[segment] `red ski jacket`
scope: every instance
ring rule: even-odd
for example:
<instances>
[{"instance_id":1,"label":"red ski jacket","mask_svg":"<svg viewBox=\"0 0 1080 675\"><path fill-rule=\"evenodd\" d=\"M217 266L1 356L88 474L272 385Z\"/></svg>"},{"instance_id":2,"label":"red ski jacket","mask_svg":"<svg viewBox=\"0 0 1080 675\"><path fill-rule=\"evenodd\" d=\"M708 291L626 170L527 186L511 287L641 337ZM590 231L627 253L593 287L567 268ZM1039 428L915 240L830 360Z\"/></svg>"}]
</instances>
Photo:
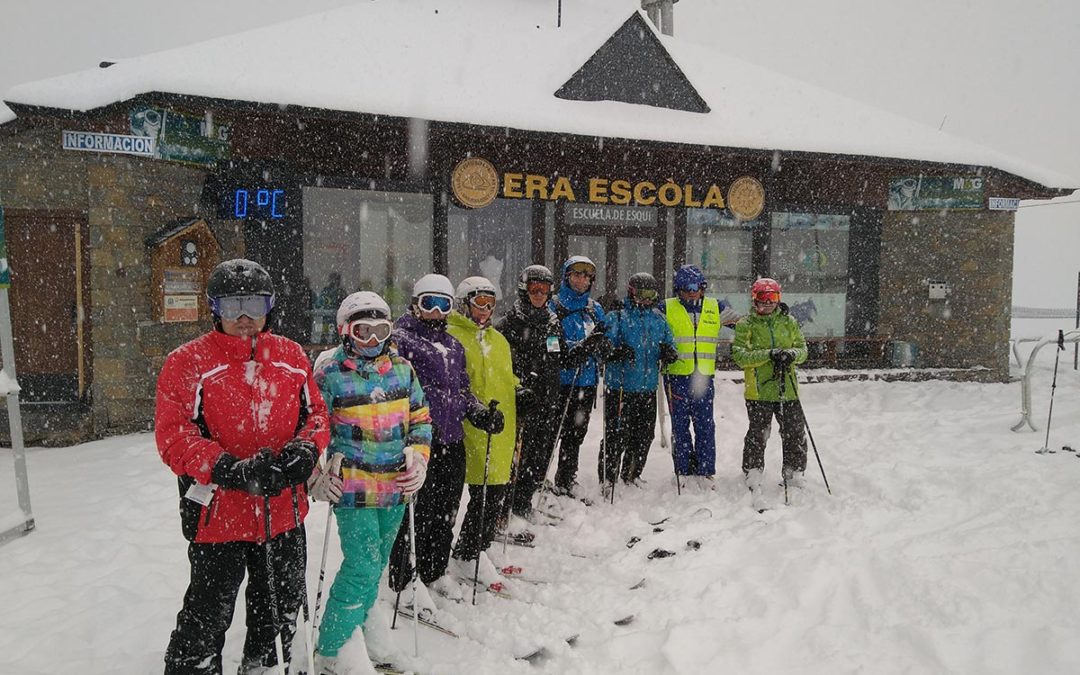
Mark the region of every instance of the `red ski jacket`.
<instances>
[{"instance_id":1,"label":"red ski jacket","mask_svg":"<svg viewBox=\"0 0 1080 675\"><path fill-rule=\"evenodd\" d=\"M276 452L293 437L312 441L322 453L329 442L327 408L313 380L310 364L298 343L264 331L254 340L214 331L181 346L167 356L157 382L155 423L157 448L163 460L179 478L181 522L186 539L199 543L264 540L263 498L240 490L216 488L207 506L185 497L194 483L210 485L213 466L224 452L242 459L253 456L264 446ZM270 499L271 536L299 527L308 511L306 488L302 483Z\"/></svg>"}]
</instances>

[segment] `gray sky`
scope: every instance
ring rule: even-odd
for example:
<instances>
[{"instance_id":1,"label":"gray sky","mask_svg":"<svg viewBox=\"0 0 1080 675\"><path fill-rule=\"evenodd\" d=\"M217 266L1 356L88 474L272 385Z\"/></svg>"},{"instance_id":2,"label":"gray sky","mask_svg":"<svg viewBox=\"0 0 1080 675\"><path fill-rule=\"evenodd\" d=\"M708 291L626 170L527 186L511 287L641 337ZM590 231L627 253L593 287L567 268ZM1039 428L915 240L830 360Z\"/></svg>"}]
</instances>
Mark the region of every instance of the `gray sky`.
<instances>
[{"instance_id":1,"label":"gray sky","mask_svg":"<svg viewBox=\"0 0 1080 675\"><path fill-rule=\"evenodd\" d=\"M1077 178L1080 187L1080 134L1076 131L1080 109L1080 78L1075 75L1080 58L1080 3L1075 0L805 0L682 0L676 5L675 34L866 102ZM0 13L4 26L15 26L0 41L0 94L15 84L97 66L98 62L162 50L365 0L195 0L163 5L131 0L6 0ZM1015 303L1072 306L1080 262L1080 204L1023 209L1018 216ZM624 6L627 13L640 5L639 0L563 0L564 16L571 21L575 3Z\"/></svg>"}]
</instances>

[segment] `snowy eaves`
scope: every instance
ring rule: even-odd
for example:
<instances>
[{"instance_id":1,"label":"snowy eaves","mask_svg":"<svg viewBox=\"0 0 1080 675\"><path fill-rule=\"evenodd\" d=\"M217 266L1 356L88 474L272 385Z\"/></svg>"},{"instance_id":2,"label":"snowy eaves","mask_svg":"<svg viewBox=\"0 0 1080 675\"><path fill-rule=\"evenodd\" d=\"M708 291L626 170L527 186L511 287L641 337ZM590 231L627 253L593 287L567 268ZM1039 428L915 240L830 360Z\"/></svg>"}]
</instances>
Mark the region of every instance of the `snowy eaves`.
<instances>
[{"instance_id":1,"label":"snowy eaves","mask_svg":"<svg viewBox=\"0 0 1080 675\"><path fill-rule=\"evenodd\" d=\"M85 112L151 92L159 92L551 132L769 150L830 153L989 166L1053 187L1077 187L1075 179L705 47L662 35L657 37L710 109L700 113L610 101L569 101L554 95L626 21L625 11L578 8L556 29L549 4L522 0L474 0L468 3L419 0L409 3L382 1L358 4L206 42L126 60L113 65L13 87L3 99L15 104Z\"/></svg>"}]
</instances>

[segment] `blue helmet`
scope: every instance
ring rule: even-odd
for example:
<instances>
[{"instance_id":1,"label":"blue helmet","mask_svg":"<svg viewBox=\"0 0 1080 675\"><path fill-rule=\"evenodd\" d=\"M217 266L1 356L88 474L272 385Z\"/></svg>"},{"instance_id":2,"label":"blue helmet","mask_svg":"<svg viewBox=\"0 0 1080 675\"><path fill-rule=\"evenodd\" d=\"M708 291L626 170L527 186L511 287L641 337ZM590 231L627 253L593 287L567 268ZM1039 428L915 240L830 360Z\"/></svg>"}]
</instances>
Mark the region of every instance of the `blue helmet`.
<instances>
[{"instance_id":1,"label":"blue helmet","mask_svg":"<svg viewBox=\"0 0 1080 675\"><path fill-rule=\"evenodd\" d=\"M676 272L673 281L673 287L675 291L686 290L704 290L707 286L707 282L703 273L697 266L690 264L682 265Z\"/></svg>"}]
</instances>

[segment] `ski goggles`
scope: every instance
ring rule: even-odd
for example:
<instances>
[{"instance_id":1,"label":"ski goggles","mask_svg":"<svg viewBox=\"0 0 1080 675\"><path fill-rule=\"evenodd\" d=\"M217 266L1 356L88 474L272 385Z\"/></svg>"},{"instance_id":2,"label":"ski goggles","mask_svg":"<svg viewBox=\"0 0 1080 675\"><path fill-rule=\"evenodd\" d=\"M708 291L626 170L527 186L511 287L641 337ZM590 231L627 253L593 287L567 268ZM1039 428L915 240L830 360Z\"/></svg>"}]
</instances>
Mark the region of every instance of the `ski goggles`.
<instances>
[{"instance_id":1,"label":"ski goggles","mask_svg":"<svg viewBox=\"0 0 1080 675\"><path fill-rule=\"evenodd\" d=\"M655 289L644 288L646 289L636 289L633 294L634 299L640 302L647 303L654 302L658 297L658 291Z\"/></svg>"},{"instance_id":2,"label":"ski goggles","mask_svg":"<svg viewBox=\"0 0 1080 675\"><path fill-rule=\"evenodd\" d=\"M486 294L478 294L473 296L469 299L469 303L476 308L483 310L493 311L496 304L496 298L494 295Z\"/></svg>"},{"instance_id":3,"label":"ski goggles","mask_svg":"<svg viewBox=\"0 0 1080 675\"><path fill-rule=\"evenodd\" d=\"M390 336L392 330L392 326L390 322L384 319L359 319L349 323L345 328L346 334L360 343L367 343L373 338L380 344L386 341Z\"/></svg>"},{"instance_id":4,"label":"ski goggles","mask_svg":"<svg viewBox=\"0 0 1080 675\"><path fill-rule=\"evenodd\" d=\"M448 315L452 309L453 301L450 297L439 294L423 294L417 297L418 307L423 311L436 311L444 315Z\"/></svg>"},{"instance_id":5,"label":"ski goggles","mask_svg":"<svg viewBox=\"0 0 1080 675\"><path fill-rule=\"evenodd\" d=\"M583 274L591 278L595 278L596 272L595 266L584 262L578 262L571 264L568 270L569 273Z\"/></svg>"},{"instance_id":6,"label":"ski goggles","mask_svg":"<svg viewBox=\"0 0 1080 675\"><path fill-rule=\"evenodd\" d=\"M209 305L212 313L220 318L231 321L235 321L241 316L246 316L256 320L265 317L273 307L275 299L273 295L244 295L213 298L209 298Z\"/></svg>"},{"instance_id":7,"label":"ski goggles","mask_svg":"<svg viewBox=\"0 0 1080 675\"><path fill-rule=\"evenodd\" d=\"M753 301L756 303L778 303L780 299L780 293L776 291L758 291L753 293Z\"/></svg>"},{"instance_id":8,"label":"ski goggles","mask_svg":"<svg viewBox=\"0 0 1080 675\"><path fill-rule=\"evenodd\" d=\"M542 282L532 282L527 285L527 293L531 296L546 296L551 294L552 286L550 283Z\"/></svg>"}]
</instances>

